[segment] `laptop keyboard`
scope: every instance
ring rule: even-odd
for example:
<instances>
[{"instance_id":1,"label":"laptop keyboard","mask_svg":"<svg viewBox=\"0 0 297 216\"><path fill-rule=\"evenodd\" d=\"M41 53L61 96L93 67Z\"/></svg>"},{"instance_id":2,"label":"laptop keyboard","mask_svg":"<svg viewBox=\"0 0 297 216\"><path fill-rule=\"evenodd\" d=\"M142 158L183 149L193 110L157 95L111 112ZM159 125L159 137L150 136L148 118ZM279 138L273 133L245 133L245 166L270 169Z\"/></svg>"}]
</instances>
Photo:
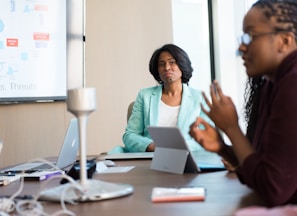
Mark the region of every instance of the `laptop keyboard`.
<instances>
[{"instance_id":1,"label":"laptop keyboard","mask_svg":"<svg viewBox=\"0 0 297 216\"><path fill-rule=\"evenodd\" d=\"M55 169L53 167L48 164L42 164L36 167L34 167L30 170L38 170L36 171L41 170L48 170Z\"/></svg>"}]
</instances>

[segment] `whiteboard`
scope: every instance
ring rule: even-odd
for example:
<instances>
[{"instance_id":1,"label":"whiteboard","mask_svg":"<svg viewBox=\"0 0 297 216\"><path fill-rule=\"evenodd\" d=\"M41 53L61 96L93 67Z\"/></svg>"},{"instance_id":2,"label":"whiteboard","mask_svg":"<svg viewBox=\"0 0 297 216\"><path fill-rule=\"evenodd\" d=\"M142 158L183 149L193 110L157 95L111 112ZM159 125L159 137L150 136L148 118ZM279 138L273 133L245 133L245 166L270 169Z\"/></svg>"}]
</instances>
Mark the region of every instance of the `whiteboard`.
<instances>
[{"instance_id":1,"label":"whiteboard","mask_svg":"<svg viewBox=\"0 0 297 216\"><path fill-rule=\"evenodd\" d=\"M0 102L38 101L43 100L65 100L67 89L67 0L1 0L0 3Z\"/></svg>"}]
</instances>

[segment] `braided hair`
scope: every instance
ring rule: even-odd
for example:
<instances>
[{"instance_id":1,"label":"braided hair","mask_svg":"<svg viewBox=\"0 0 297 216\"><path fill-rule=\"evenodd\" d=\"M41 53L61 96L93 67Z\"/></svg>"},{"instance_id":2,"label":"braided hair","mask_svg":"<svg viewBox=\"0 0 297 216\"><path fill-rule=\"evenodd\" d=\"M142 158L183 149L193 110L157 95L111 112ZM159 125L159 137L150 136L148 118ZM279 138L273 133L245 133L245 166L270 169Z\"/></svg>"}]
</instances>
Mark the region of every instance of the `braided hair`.
<instances>
[{"instance_id":1,"label":"braided hair","mask_svg":"<svg viewBox=\"0 0 297 216\"><path fill-rule=\"evenodd\" d=\"M296 40L297 30L297 0L259 0L253 4L251 8L255 7L263 9L264 14L267 20L275 20L275 25L274 30L277 32L281 31L285 31L294 33ZM260 94L265 81L264 77L249 77L247 81L244 96L246 102L245 105L245 120L247 124L247 130L246 135L248 139L252 142L252 141L257 123L258 115L258 111L260 98Z\"/></svg>"},{"instance_id":2,"label":"braided hair","mask_svg":"<svg viewBox=\"0 0 297 216\"><path fill-rule=\"evenodd\" d=\"M256 127L258 116L258 110L260 98L260 94L263 86L265 82L264 78L260 76L261 77L249 77L247 80L245 89L244 98L246 102L245 107L245 120L247 123L247 128L246 135L250 142L252 142L254 134Z\"/></svg>"},{"instance_id":3,"label":"braided hair","mask_svg":"<svg viewBox=\"0 0 297 216\"><path fill-rule=\"evenodd\" d=\"M258 1L252 5L252 7L256 7L264 9L264 13L265 17L269 20L274 18L276 22L275 31L284 31L293 32L296 38L297 32L297 1L295 0L260 0Z\"/></svg>"}]
</instances>

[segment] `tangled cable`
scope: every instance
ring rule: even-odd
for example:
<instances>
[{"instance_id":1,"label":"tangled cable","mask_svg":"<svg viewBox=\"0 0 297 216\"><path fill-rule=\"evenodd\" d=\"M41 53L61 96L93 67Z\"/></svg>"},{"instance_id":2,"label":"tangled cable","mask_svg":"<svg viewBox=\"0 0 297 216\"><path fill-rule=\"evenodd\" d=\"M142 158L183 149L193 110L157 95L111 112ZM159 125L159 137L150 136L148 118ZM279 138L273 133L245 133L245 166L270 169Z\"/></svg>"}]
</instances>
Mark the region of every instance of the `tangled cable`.
<instances>
[{"instance_id":1,"label":"tangled cable","mask_svg":"<svg viewBox=\"0 0 297 216\"><path fill-rule=\"evenodd\" d=\"M77 200L72 200L66 197L67 190L74 190L74 191L78 197L82 197L84 193L83 187L79 184L72 178L64 173L58 176L53 176L47 180L43 183L41 188L37 195L32 198L34 199L24 200L19 200L15 198L22 192L24 185L24 173L22 173L20 179L20 186L16 192L12 196L8 198L0 198L0 216L11 213L16 211L18 215L23 216L53 216L66 215L75 216L75 213L67 209L66 202L72 204L77 204ZM62 192L61 199L61 207L63 208L53 213L49 214L45 212L41 203L38 199L39 199L40 193L47 183L54 179L58 178L64 178L68 180L69 186L64 188ZM46 160L42 159L37 159L33 161L41 161L48 164L54 168L54 169L60 169L50 162Z\"/></svg>"}]
</instances>

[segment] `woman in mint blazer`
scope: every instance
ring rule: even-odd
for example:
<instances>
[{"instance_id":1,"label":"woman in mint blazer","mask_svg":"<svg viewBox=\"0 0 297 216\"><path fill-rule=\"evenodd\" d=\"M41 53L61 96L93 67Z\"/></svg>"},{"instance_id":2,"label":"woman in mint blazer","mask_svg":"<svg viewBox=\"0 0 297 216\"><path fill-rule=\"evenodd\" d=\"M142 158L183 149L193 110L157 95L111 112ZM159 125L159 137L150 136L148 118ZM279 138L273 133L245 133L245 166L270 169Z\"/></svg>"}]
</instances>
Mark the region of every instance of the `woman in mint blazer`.
<instances>
[{"instance_id":1,"label":"woman in mint blazer","mask_svg":"<svg viewBox=\"0 0 297 216\"><path fill-rule=\"evenodd\" d=\"M191 151L202 150L202 147L190 137L189 132L190 126L196 119L199 116L203 118L210 123L213 124L201 108L201 104L207 106L201 92L188 86L188 82L192 76L193 69L189 58L186 52L174 44L166 44L154 52L150 60L149 67L151 73L159 85L153 87L141 89L138 94L134 104L133 109L122 138L125 146L124 149L125 152L137 152L154 151L155 146L147 130L147 126L174 126L179 127L186 140Z\"/></svg>"}]
</instances>

